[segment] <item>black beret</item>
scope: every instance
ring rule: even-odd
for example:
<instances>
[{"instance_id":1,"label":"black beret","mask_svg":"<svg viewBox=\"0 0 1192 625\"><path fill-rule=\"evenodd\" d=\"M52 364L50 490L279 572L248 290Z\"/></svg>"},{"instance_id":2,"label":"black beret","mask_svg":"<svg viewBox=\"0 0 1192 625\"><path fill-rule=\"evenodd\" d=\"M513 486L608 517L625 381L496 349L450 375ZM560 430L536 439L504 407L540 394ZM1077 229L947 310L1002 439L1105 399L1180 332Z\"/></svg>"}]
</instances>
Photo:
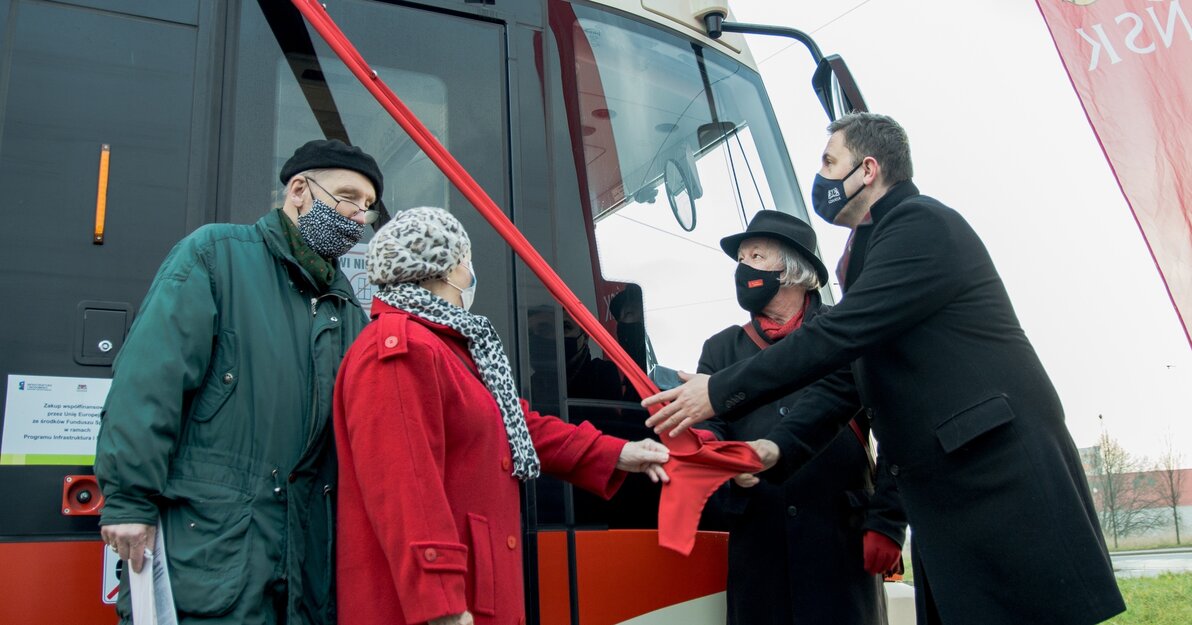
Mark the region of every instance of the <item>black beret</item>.
<instances>
[{"instance_id":1,"label":"black beret","mask_svg":"<svg viewBox=\"0 0 1192 625\"><path fill-rule=\"evenodd\" d=\"M348 145L337 139L328 140L312 140L297 149L280 171L280 181L285 185L295 174L314 169L345 169L357 172L369 179L375 187L377 198L380 199L383 189L383 176L375 160L358 147Z\"/></svg>"}]
</instances>

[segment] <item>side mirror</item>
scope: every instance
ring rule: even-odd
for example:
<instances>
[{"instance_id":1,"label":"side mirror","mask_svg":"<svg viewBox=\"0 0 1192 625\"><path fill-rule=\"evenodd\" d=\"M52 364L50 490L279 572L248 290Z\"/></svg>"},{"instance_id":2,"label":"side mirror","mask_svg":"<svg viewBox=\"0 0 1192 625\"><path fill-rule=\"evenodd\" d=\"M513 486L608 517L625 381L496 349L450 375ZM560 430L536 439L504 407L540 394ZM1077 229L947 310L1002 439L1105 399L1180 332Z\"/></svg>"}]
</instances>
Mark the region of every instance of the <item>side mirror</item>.
<instances>
[{"instance_id":1,"label":"side mirror","mask_svg":"<svg viewBox=\"0 0 1192 625\"><path fill-rule=\"evenodd\" d=\"M840 55L830 55L823 58L819 63L812 79L812 85L829 119L833 121L846 114L856 111L865 112L868 108L853 76Z\"/></svg>"}]
</instances>

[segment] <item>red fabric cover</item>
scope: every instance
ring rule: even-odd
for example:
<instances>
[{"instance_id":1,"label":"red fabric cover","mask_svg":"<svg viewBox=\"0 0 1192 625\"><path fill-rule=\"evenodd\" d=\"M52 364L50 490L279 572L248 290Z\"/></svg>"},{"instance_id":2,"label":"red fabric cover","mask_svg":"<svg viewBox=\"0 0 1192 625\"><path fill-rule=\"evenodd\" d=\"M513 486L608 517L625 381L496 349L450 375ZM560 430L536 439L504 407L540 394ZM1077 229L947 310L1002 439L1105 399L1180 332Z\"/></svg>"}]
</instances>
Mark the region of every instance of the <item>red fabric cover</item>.
<instances>
[{"instance_id":1,"label":"red fabric cover","mask_svg":"<svg viewBox=\"0 0 1192 625\"><path fill-rule=\"evenodd\" d=\"M788 335L801 327L804 318L804 314L810 301L810 294L805 295L804 304L799 311L784 324L779 324L764 315L756 315L755 318L763 332L770 341L776 341Z\"/></svg>"},{"instance_id":2,"label":"red fabric cover","mask_svg":"<svg viewBox=\"0 0 1192 625\"><path fill-rule=\"evenodd\" d=\"M763 467L755 452L746 443L718 441L710 431L689 429L674 439L664 434L663 439L669 448L671 457L664 467L672 480L662 490L659 506L659 545L688 556L694 546L698 523L705 504L714 491L733 476L761 471Z\"/></svg>"},{"instance_id":3,"label":"red fabric cover","mask_svg":"<svg viewBox=\"0 0 1192 625\"><path fill-rule=\"evenodd\" d=\"M864 570L873 575L884 575L896 568L900 560L902 549L895 541L879 532L868 530L863 536Z\"/></svg>"},{"instance_id":4,"label":"red fabric cover","mask_svg":"<svg viewBox=\"0 0 1192 625\"><path fill-rule=\"evenodd\" d=\"M477 624L516 623L524 614L519 485L512 472L509 444L496 402L474 373L464 336L374 300L372 310L374 319L350 348L339 371L335 394L334 423L339 463L337 542L337 593L340 621L354 625L423 623L431 619L471 610ZM588 423L575 426L530 410L523 400L528 426L545 471L607 498L618 489L626 474L614 468L625 441L601 434Z\"/></svg>"}]
</instances>

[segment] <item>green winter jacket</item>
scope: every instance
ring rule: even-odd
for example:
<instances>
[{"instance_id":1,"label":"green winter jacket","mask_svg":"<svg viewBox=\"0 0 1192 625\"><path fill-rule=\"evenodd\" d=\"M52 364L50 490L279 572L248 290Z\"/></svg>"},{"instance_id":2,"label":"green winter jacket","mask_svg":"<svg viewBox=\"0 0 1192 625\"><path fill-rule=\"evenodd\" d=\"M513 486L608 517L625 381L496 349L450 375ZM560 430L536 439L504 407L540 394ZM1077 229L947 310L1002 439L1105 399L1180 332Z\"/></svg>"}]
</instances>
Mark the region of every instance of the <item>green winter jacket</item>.
<instances>
[{"instance_id":1,"label":"green winter jacket","mask_svg":"<svg viewBox=\"0 0 1192 625\"><path fill-rule=\"evenodd\" d=\"M184 621L273 623L274 596L287 597L287 624L334 624L333 562L335 461L330 421L334 382L341 357L368 320L341 271L327 292L318 293L313 280L295 261L283 228L284 214L275 209L253 225L213 224L198 229L175 246L158 272L116 363L97 445L95 470L106 498L100 525L162 522L176 605ZM118 609L127 621L128 598L123 591Z\"/></svg>"}]
</instances>

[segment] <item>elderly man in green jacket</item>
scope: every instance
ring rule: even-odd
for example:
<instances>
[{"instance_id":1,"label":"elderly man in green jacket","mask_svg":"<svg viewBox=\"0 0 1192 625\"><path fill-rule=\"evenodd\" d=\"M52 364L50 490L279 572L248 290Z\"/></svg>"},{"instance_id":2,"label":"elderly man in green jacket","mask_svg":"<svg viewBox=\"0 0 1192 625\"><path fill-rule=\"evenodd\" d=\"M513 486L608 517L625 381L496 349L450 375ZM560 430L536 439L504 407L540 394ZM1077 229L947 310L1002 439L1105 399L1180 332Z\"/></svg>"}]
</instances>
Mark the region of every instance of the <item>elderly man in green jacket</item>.
<instances>
[{"instance_id":1,"label":"elderly man in green jacket","mask_svg":"<svg viewBox=\"0 0 1192 625\"><path fill-rule=\"evenodd\" d=\"M378 214L371 208L382 192L382 175L372 156L341 142L317 140L300 147L281 170L285 204L251 225L211 224L197 230L174 247L157 274L116 364L97 445L95 469L107 501L100 521L102 538L138 572L161 526L179 623L329 624L335 622L332 572L335 463L330 420L334 382L341 357L368 320L335 260L357 243ZM123 584L117 606L123 623L131 620L128 584Z\"/></svg>"}]
</instances>

